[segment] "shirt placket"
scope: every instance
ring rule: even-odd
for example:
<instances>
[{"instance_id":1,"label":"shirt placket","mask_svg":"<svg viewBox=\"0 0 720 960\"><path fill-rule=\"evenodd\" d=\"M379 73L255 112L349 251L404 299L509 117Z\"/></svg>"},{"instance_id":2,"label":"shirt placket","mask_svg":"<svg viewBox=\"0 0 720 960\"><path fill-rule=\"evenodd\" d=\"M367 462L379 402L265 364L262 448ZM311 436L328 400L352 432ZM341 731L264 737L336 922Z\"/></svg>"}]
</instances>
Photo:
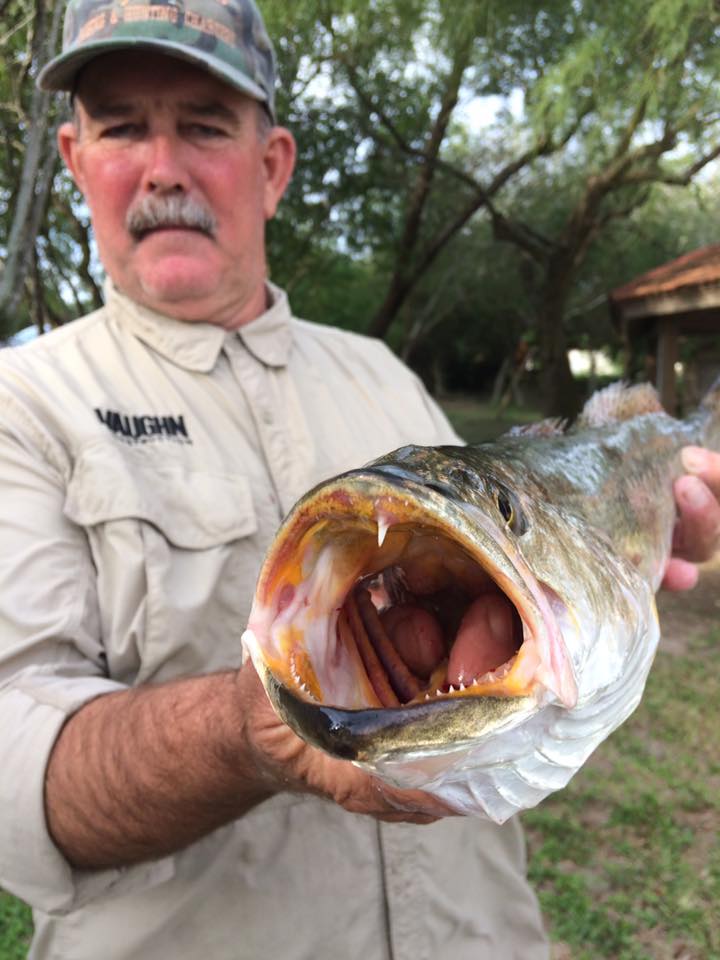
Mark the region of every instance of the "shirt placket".
<instances>
[{"instance_id":1,"label":"shirt placket","mask_svg":"<svg viewBox=\"0 0 720 960\"><path fill-rule=\"evenodd\" d=\"M303 427L302 414L299 408L288 409L284 398L287 393L289 373L287 367L275 367L267 365L253 355L240 340L236 339L225 349L234 378L245 395L254 421L261 450L283 514L287 513L297 499L311 484L306 462L298 448L306 431Z\"/></svg>"},{"instance_id":2,"label":"shirt placket","mask_svg":"<svg viewBox=\"0 0 720 960\"><path fill-rule=\"evenodd\" d=\"M429 940L425 932L425 926L432 906L427 900L419 861L416 831L401 826L382 823L378 825L385 896L392 960L429 960Z\"/></svg>"}]
</instances>

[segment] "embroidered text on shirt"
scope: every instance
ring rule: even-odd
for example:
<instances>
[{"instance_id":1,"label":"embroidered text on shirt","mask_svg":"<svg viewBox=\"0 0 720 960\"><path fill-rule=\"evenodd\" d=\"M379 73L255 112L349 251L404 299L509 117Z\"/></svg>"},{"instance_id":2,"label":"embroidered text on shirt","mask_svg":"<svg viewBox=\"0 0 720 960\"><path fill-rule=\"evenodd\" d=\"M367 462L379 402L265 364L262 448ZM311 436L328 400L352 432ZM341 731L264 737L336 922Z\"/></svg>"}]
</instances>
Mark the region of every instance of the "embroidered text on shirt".
<instances>
[{"instance_id":1,"label":"embroidered text on shirt","mask_svg":"<svg viewBox=\"0 0 720 960\"><path fill-rule=\"evenodd\" d=\"M183 443L192 443L183 416L127 415L111 410L94 409L99 421L115 434L130 442L145 443L160 439L169 439Z\"/></svg>"}]
</instances>

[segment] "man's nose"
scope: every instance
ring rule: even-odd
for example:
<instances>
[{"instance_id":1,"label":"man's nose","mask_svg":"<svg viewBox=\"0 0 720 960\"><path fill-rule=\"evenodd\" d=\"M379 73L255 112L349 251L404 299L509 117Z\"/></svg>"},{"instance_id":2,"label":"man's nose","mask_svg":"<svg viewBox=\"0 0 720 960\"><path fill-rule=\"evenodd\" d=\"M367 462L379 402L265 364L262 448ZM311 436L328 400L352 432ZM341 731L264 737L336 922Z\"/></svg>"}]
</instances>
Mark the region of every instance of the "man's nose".
<instances>
[{"instance_id":1,"label":"man's nose","mask_svg":"<svg viewBox=\"0 0 720 960\"><path fill-rule=\"evenodd\" d=\"M182 146L175 137L167 134L155 134L148 143L148 155L145 173L145 188L150 192L177 192L186 191L189 187L189 176L182 158Z\"/></svg>"}]
</instances>

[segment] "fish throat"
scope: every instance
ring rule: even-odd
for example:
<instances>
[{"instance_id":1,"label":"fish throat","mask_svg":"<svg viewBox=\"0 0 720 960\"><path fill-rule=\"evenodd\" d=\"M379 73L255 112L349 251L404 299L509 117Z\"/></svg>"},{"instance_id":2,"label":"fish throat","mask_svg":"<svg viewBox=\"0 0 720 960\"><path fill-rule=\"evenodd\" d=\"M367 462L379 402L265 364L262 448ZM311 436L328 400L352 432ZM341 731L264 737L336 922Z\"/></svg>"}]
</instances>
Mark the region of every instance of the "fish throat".
<instances>
[{"instance_id":1,"label":"fish throat","mask_svg":"<svg viewBox=\"0 0 720 960\"><path fill-rule=\"evenodd\" d=\"M264 598L263 615L250 625L262 649L262 660L276 682L306 702L350 710L414 708L432 701L480 697L523 698L535 692L539 660L537 634L544 621L529 589L498 545L503 529L469 529L459 506L451 508L445 496L425 489L417 492L373 478L359 477L312 493L290 517L260 576L259 597Z\"/></svg>"}]
</instances>

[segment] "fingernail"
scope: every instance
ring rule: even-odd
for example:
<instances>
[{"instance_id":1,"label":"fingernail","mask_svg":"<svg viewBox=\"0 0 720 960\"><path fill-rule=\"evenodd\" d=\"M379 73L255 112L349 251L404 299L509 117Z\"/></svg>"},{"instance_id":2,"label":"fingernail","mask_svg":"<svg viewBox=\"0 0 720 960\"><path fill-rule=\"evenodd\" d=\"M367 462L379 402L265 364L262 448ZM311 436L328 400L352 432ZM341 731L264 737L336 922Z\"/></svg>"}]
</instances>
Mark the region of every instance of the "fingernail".
<instances>
[{"instance_id":1,"label":"fingernail","mask_svg":"<svg viewBox=\"0 0 720 960\"><path fill-rule=\"evenodd\" d=\"M711 500L711 496L705 485L699 480L694 477L690 477L683 484L679 494L686 505L693 509L698 510L703 509L708 506Z\"/></svg>"},{"instance_id":2,"label":"fingernail","mask_svg":"<svg viewBox=\"0 0 720 960\"><path fill-rule=\"evenodd\" d=\"M684 447L681 452L681 458L683 466L689 473L700 473L706 469L708 464L708 458L706 453L702 448L694 447Z\"/></svg>"}]
</instances>

